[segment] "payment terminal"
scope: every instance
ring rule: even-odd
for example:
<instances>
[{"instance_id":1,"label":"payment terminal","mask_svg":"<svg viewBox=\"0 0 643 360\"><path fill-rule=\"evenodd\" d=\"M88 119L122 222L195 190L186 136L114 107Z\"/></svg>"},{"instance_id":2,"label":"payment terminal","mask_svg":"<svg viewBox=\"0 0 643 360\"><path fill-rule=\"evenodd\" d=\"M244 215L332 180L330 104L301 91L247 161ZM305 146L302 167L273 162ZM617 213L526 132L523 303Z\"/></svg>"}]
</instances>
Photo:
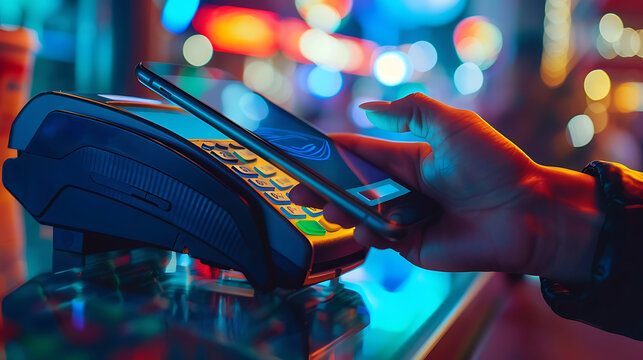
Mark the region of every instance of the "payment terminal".
<instances>
[{"instance_id":1,"label":"payment terminal","mask_svg":"<svg viewBox=\"0 0 643 360\"><path fill-rule=\"evenodd\" d=\"M9 145L18 151L18 157L5 161L2 172L3 184L40 223L54 226L54 247L58 250L73 252L116 249L122 246L153 246L185 253L209 265L241 271L255 288L265 290L276 287L295 288L334 278L358 266L363 262L367 250L353 240L353 229L344 229L325 220L322 210L297 206L289 201L289 190L298 182L270 163L179 108L161 101L114 95L80 95L61 92L48 92L34 97L23 109L13 123Z\"/></svg>"}]
</instances>

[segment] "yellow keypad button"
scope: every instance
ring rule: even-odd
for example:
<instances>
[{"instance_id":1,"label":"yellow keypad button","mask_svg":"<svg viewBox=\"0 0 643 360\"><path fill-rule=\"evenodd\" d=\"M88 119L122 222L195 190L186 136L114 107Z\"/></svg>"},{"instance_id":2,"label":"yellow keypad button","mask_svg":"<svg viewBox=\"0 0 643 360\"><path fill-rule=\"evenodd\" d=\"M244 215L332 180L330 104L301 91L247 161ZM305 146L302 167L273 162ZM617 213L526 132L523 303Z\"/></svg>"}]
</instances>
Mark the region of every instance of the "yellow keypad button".
<instances>
[{"instance_id":1,"label":"yellow keypad button","mask_svg":"<svg viewBox=\"0 0 643 360\"><path fill-rule=\"evenodd\" d=\"M264 177L270 177L275 175L277 170L274 166L270 165L260 165L262 166L257 166L253 169Z\"/></svg>"},{"instance_id":2,"label":"yellow keypad button","mask_svg":"<svg viewBox=\"0 0 643 360\"><path fill-rule=\"evenodd\" d=\"M201 144L201 148L205 150L209 151L215 148L215 143L211 142L204 142Z\"/></svg>"},{"instance_id":3,"label":"yellow keypad button","mask_svg":"<svg viewBox=\"0 0 643 360\"><path fill-rule=\"evenodd\" d=\"M323 217L318 220L319 221L319 225L320 223L326 231L331 232L335 232L343 228L340 225L329 222L324 218Z\"/></svg>"},{"instance_id":4,"label":"yellow keypad button","mask_svg":"<svg viewBox=\"0 0 643 360\"><path fill-rule=\"evenodd\" d=\"M250 178L254 178L258 177L258 175L255 171L250 168L246 166L240 165L235 165L231 167L233 168L233 170L239 175L243 177Z\"/></svg>"},{"instance_id":5,"label":"yellow keypad button","mask_svg":"<svg viewBox=\"0 0 643 360\"><path fill-rule=\"evenodd\" d=\"M276 178L270 179L271 183L273 183L277 189L282 190L286 190L292 187L294 184L293 180L287 177L278 177Z\"/></svg>"},{"instance_id":6,"label":"yellow keypad button","mask_svg":"<svg viewBox=\"0 0 643 360\"><path fill-rule=\"evenodd\" d=\"M248 180L253 186L259 190L264 191L271 191L275 189L273 185L268 181L264 179L250 178L252 179L248 179Z\"/></svg>"},{"instance_id":7,"label":"yellow keypad button","mask_svg":"<svg viewBox=\"0 0 643 360\"><path fill-rule=\"evenodd\" d=\"M227 143L223 142L216 142L215 144L216 148L223 150L228 150L228 146Z\"/></svg>"},{"instance_id":8,"label":"yellow keypad button","mask_svg":"<svg viewBox=\"0 0 643 360\"><path fill-rule=\"evenodd\" d=\"M227 163L237 163L238 161L236 157L229 152L224 150L215 150L210 152L210 155L211 154L220 160Z\"/></svg>"},{"instance_id":9,"label":"yellow keypad button","mask_svg":"<svg viewBox=\"0 0 643 360\"><path fill-rule=\"evenodd\" d=\"M268 198L273 204L280 205L289 205L290 201L288 197L285 193L277 192L269 192L265 193Z\"/></svg>"},{"instance_id":10,"label":"yellow keypad button","mask_svg":"<svg viewBox=\"0 0 643 360\"><path fill-rule=\"evenodd\" d=\"M249 163L255 161L257 158L257 156L249 150L244 149L242 150L235 150L234 152L234 156L239 159L242 163Z\"/></svg>"},{"instance_id":11,"label":"yellow keypad button","mask_svg":"<svg viewBox=\"0 0 643 360\"><path fill-rule=\"evenodd\" d=\"M246 149L235 141L232 141L228 143L228 146L233 149Z\"/></svg>"},{"instance_id":12,"label":"yellow keypad button","mask_svg":"<svg viewBox=\"0 0 643 360\"><path fill-rule=\"evenodd\" d=\"M290 205L286 206L282 206L280 209L284 215L290 219L305 219L306 215L301 208L301 207L293 205Z\"/></svg>"},{"instance_id":13,"label":"yellow keypad button","mask_svg":"<svg viewBox=\"0 0 643 360\"><path fill-rule=\"evenodd\" d=\"M304 212L305 212L312 217L316 217L321 215L323 214L323 210L321 209L309 207L305 207L303 208Z\"/></svg>"}]
</instances>

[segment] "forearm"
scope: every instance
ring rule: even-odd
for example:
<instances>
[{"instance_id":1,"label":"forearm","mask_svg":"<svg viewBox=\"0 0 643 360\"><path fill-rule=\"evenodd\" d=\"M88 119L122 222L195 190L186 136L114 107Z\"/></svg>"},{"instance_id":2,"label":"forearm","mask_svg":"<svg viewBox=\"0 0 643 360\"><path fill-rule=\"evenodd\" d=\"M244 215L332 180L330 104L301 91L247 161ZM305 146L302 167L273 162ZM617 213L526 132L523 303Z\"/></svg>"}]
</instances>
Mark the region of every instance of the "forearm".
<instances>
[{"instance_id":1,"label":"forearm","mask_svg":"<svg viewBox=\"0 0 643 360\"><path fill-rule=\"evenodd\" d=\"M539 175L533 185L535 196L529 211L533 213L536 224L537 244L534 249L534 267L537 275L563 282L578 283L588 282L591 278L591 268L595 253L601 226L604 220L604 215L600 208L596 181L592 176L574 171L552 167L538 166L537 171Z\"/></svg>"}]
</instances>

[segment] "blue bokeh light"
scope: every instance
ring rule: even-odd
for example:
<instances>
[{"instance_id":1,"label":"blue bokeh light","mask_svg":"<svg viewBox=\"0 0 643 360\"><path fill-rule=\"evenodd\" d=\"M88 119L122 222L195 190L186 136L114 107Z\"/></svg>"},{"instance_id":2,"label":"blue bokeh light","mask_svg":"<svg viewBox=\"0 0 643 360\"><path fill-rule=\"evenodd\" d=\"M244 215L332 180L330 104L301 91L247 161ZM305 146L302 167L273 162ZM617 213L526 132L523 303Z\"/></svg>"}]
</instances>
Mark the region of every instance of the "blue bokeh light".
<instances>
[{"instance_id":1,"label":"blue bokeh light","mask_svg":"<svg viewBox=\"0 0 643 360\"><path fill-rule=\"evenodd\" d=\"M167 0L163 9L161 17L162 23L167 30L174 33L182 33L188 28L199 6L199 0Z\"/></svg>"},{"instance_id":2,"label":"blue bokeh light","mask_svg":"<svg viewBox=\"0 0 643 360\"><path fill-rule=\"evenodd\" d=\"M480 90L483 84L484 77L482 72L478 66L472 63L464 63L458 67L455 71L454 76L454 83L457 89L461 94L466 95L473 94Z\"/></svg>"},{"instance_id":3,"label":"blue bokeh light","mask_svg":"<svg viewBox=\"0 0 643 360\"><path fill-rule=\"evenodd\" d=\"M380 12L390 17L402 28L412 28L418 26L439 26L447 24L457 18L463 11L466 5L467 0L375 0Z\"/></svg>"},{"instance_id":4,"label":"blue bokeh light","mask_svg":"<svg viewBox=\"0 0 643 360\"><path fill-rule=\"evenodd\" d=\"M334 69L322 67L316 67L308 74L307 84L311 93L317 97L322 98L329 98L338 94L342 87L343 81L341 73Z\"/></svg>"}]
</instances>

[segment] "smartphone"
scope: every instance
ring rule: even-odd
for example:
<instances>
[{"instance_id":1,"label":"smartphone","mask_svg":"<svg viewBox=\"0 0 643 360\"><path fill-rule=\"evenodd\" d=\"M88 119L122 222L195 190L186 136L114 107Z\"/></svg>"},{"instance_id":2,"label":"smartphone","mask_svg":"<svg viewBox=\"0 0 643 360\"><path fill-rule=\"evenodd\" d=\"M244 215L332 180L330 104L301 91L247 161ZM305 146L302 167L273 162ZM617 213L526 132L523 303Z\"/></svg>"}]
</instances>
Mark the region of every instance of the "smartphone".
<instances>
[{"instance_id":1,"label":"smartphone","mask_svg":"<svg viewBox=\"0 0 643 360\"><path fill-rule=\"evenodd\" d=\"M217 68L195 67L160 63L144 62L137 66L136 71L139 81L162 96L215 128L222 133L273 164L328 200L335 203L357 220L392 241L402 236L419 222L436 221L440 214L440 207L432 200L417 190L385 173L367 161L335 143L326 135L309 123L288 112L247 87L229 74Z\"/></svg>"}]
</instances>

